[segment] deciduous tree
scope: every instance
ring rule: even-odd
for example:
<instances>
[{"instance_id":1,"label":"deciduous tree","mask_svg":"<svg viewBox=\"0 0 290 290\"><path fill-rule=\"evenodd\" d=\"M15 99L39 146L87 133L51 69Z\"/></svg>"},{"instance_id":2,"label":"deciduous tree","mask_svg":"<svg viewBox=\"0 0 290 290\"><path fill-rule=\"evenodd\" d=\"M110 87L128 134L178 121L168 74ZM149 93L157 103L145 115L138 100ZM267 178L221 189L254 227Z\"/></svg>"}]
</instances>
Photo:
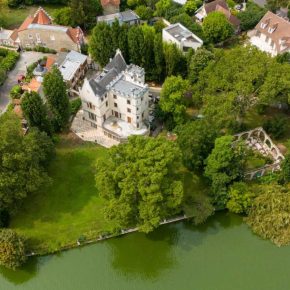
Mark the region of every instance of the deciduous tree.
<instances>
[{"instance_id":1,"label":"deciduous tree","mask_svg":"<svg viewBox=\"0 0 290 290\"><path fill-rule=\"evenodd\" d=\"M203 32L206 39L210 42L214 43L218 43L223 41L227 39L231 36L233 35L234 30L232 26L228 21L225 15L220 12L212 12L208 14L208 16L204 19L203 24Z\"/></svg>"},{"instance_id":2,"label":"deciduous tree","mask_svg":"<svg viewBox=\"0 0 290 290\"><path fill-rule=\"evenodd\" d=\"M109 220L113 220L116 225L121 228L138 225L140 230L147 233L158 227L160 222L165 218L179 212L183 201L183 186L176 173L181 164L180 160L181 154L176 144L161 138L152 139L140 136L129 137L128 143L113 147L109 151L109 157L97 163L96 182L101 196L107 200L105 215Z\"/></svg>"},{"instance_id":3,"label":"deciduous tree","mask_svg":"<svg viewBox=\"0 0 290 290\"><path fill-rule=\"evenodd\" d=\"M23 112L26 119L27 120L30 127L37 127L40 131L44 131L45 132L50 136L52 133L52 127L50 119L49 120L47 109L43 102L43 101L40 96L40 95L35 92L27 93L29 92L25 93L22 99L21 106Z\"/></svg>"},{"instance_id":4,"label":"deciduous tree","mask_svg":"<svg viewBox=\"0 0 290 290\"><path fill-rule=\"evenodd\" d=\"M172 119L175 125L178 124L182 124L185 120L185 114L186 108L184 95L188 89L189 85L188 81L183 79L179 76L175 77L176 76L170 76L172 77L167 77L162 87L160 98L160 102L159 104L161 109L165 114L167 119Z\"/></svg>"},{"instance_id":5,"label":"deciduous tree","mask_svg":"<svg viewBox=\"0 0 290 290\"><path fill-rule=\"evenodd\" d=\"M21 237L12 230L10 229L0 229L0 265L14 270L22 265L26 260L27 259L25 253L25 247L23 238Z\"/></svg>"},{"instance_id":6,"label":"deciduous tree","mask_svg":"<svg viewBox=\"0 0 290 290\"><path fill-rule=\"evenodd\" d=\"M183 158L183 162L188 169L193 170L201 170L205 164L205 161L208 156L213 148L215 139L217 136L217 130L213 124L210 124L204 119L200 120L197 120L193 122L187 122L186 124L178 126L175 131L176 131L178 136L177 141L180 148L182 152Z\"/></svg>"},{"instance_id":7,"label":"deciduous tree","mask_svg":"<svg viewBox=\"0 0 290 290\"><path fill-rule=\"evenodd\" d=\"M288 245L290 242L290 225L289 221L290 211L290 194L288 189L274 184L269 185L261 185L261 189L258 196L254 200L253 204L246 219L247 224L249 225L254 233L260 236L264 239L269 239L275 244L279 246L284 245Z\"/></svg>"},{"instance_id":8,"label":"deciduous tree","mask_svg":"<svg viewBox=\"0 0 290 290\"><path fill-rule=\"evenodd\" d=\"M235 181L238 181L242 179L245 165L244 166L245 160L244 147L239 143L233 143L233 136L223 136L216 139L214 148L211 153L207 158L205 172L205 176L208 177L211 183L212 192L214 199L218 206L224 207L227 201L227 189L229 185Z\"/></svg>"},{"instance_id":9,"label":"deciduous tree","mask_svg":"<svg viewBox=\"0 0 290 290\"><path fill-rule=\"evenodd\" d=\"M55 131L61 131L67 126L70 115L70 105L66 85L60 72L58 68L54 66L50 72L45 75L43 83L43 87L44 93L48 103L49 109L52 114L53 119L53 123Z\"/></svg>"}]
</instances>

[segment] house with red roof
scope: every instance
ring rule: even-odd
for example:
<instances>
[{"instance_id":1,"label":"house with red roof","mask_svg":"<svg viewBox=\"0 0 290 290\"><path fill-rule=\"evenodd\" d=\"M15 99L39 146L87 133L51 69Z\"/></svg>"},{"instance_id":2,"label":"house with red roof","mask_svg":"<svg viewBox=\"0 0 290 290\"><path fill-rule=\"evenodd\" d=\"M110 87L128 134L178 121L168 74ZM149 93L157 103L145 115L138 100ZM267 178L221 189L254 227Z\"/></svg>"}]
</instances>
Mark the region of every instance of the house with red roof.
<instances>
[{"instance_id":1,"label":"house with red roof","mask_svg":"<svg viewBox=\"0 0 290 290\"><path fill-rule=\"evenodd\" d=\"M225 15L228 21L234 28L236 32L239 32L240 28L240 21L237 17L232 14L225 0L215 0L209 3L205 3L196 11L195 16L200 23L202 23L203 19L210 13L215 11L220 12Z\"/></svg>"},{"instance_id":2,"label":"house with red roof","mask_svg":"<svg viewBox=\"0 0 290 290\"><path fill-rule=\"evenodd\" d=\"M106 15L117 13L120 11L120 0L101 0L101 4L103 8L103 14Z\"/></svg>"},{"instance_id":3,"label":"house with red roof","mask_svg":"<svg viewBox=\"0 0 290 290\"><path fill-rule=\"evenodd\" d=\"M35 14L27 17L18 29L17 32L20 45L23 49L28 48L32 48L36 46L46 47L58 51L62 51L73 50L80 51L81 47L84 42L84 36L83 32L80 27L75 28L57 25L53 25L51 16L42 8L40 7Z\"/></svg>"}]
</instances>

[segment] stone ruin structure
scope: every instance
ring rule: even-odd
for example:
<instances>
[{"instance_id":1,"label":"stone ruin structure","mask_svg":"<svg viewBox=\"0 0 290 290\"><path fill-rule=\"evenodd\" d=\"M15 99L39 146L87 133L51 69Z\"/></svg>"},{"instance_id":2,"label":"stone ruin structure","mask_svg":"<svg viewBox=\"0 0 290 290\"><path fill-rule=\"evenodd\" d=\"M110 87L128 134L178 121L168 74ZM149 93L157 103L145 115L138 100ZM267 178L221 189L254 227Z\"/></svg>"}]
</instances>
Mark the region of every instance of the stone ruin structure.
<instances>
[{"instance_id":1,"label":"stone ruin structure","mask_svg":"<svg viewBox=\"0 0 290 290\"><path fill-rule=\"evenodd\" d=\"M283 161L284 157L277 146L273 142L269 136L261 126L252 130L247 131L234 135L235 139L235 142L239 141L244 140L246 145L253 150L257 151L265 157L269 157L273 160L273 164L268 164L260 168L245 172L245 179L251 180L254 178L263 176L266 173L278 171L281 169L281 162Z\"/></svg>"}]
</instances>

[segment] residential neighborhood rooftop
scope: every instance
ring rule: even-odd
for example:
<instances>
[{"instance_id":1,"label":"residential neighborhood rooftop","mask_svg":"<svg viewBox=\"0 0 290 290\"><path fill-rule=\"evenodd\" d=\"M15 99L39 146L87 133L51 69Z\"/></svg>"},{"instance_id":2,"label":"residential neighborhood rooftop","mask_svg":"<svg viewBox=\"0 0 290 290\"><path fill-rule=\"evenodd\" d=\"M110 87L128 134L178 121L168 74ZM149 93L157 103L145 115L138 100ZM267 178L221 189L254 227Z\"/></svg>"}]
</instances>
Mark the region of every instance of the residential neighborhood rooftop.
<instances>
[{"instance_id":1,"label":"residential neighborhood rooftop","mask_svg":"<svg viewBox=\"0 0 290 290\"><path fill-rule=\"evenodd\" d=\"M163 29L166 31L177 40L180 42L181 41L186 39L190 39L192 41L200 43L202 40L185 27L182 24L178 23L174 23L176 24L172 24L165 28Z\"/></svg>"}]
</instances>

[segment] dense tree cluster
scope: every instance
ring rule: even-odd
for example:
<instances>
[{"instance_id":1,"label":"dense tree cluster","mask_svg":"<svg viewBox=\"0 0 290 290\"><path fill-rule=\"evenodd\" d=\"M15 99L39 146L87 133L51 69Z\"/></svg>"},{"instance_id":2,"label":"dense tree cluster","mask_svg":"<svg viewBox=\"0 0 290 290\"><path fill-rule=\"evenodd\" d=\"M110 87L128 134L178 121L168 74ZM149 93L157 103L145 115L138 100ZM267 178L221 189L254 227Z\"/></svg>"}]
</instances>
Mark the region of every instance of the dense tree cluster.
<instances>
[{"instance_id":1,"label":"dense tree cluster","mask_svg":"<svg viewBox=\"0 0 290 290\"><path fill-rule=\"evenodd\" d=\"M290 244L290 234L289 236L290 229L289 225L290 213L290 196L289 189L285 187L280 186L273 184L268 185L261 185L258 196L254 200L248 216L246 219L247 224L252 228L253 232L265 239L269 239L278 246Z\"/></svg>"},{"instance_id":2,"label":"dense tree cluster","mask_svg":"<svg viewBox=\"0 0 290 290\"><path fill-rule=\"evenodd\" d=\"M186 58L176 46L172 44L163 44L161 35L156 32L154 28L147 25L129 27L125 25L120 26L118 21L115 21L112 26L105 23L98 23L94 29L90 42L90 52L93 57L100 65L104 66L108 63L110 58L114 55L117 48L118 48L122 51L123 55L127 61L145 68L147 79L161 81L165 75L174 75L186 73Z\"/></svg>"},{"instance_id":3,"label":"dense tree cluster","mask_svg":"<svg viewBox=\"0 0 290 290\"><path fill-rule=\"evenodd\" d=\"M156 228L163 219L171 216L180 212L183 200L183 185L177 174L181 164L181 154L176 144L165 139L161 138L149 138L137 136L129 138L128 143L109 149L109 157L97 163L96 180L98 190L101 196L107 200L105 214L108 219L113 221L118 227L122 228L138 225L143 232L149 232Z\"/></svg>"},{"instance_id":4,"label":"dense tree cluster","mask_svg":"<svg viewBox=\"0 0 290 290\"><path fill-rule=\"evenodd\" d=\"M212 193L215 201L219 206L224 207L227 201L227 196L228 186L234 182L242 179L243 177L245 165L245 150L243 144L237 142L233 143L233 136L223 136L216 139L214 147L212 151L208 157L206 161L205 176L209 178L211 185Z\"/></svg>"},{"instance_id":5,"label":"dense tree cluster","mask_svg":"<svg viewBox=\"0 0 290 290\"><path fill-rule=\"evenodd\" d=\"M46 173L45 168L53 153L53 144L50 138L44 132L40 132L36 129L31 129L28 134L24 135L20 124L20 120L12 113L7 114L0 116L0 209L5 210L10 213L14 212L23 199L35 192L44 184L48 182L49 179Z\"/></svg>"}]
</instances>

